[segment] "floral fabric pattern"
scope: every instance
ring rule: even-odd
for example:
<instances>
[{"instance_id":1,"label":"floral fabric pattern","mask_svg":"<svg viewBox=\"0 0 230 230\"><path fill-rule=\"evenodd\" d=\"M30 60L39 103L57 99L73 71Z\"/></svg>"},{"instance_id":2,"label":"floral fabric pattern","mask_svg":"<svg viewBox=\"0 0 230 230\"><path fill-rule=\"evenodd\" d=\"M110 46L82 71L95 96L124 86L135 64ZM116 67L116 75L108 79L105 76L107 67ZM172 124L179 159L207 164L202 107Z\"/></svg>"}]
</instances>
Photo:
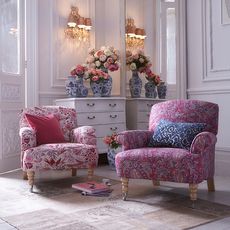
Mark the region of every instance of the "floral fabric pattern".
<instances>
[{"instance_id":1,"label":"floral fabric pattern","mask_svg":"<svg viewBox=\"0 0 230 230\"><path fill-rule=\"evenodd\" d=\"M213 103L195 100L173 100L156 104L152 108L149 121L149 131L133 130L123 132L118 135L120 143L122 144L122 152L118 153L115 158L116 171L119 177L138 179L143 179L178 182L196 184L197 184L209 178L213 178L214 174L214 164L215 152L216 136L218 129L218 105ZM162 119L174 122L205 123L206 125L203 131L195 136L189 149L162 147L148 147L149 140L156 131L156 128L160 120Z\"/></svg>"},{"instance_id":2,"label":"floral fabric pattern","mask_svg":"<svg viewBox=\"0 0 230 230\"><path fill-rule=\"evenodd\" d=\"M55 106L42 106L38 107L25 109L20 113L20 130L19 134L21 139L21 155L22 167L24 171L30 170L51 169L85 168L93 167L93 168L97 166L98 158L98 152L96 146L96 137L94 128L90 126L77 127L77 115L74 109ZM53 114L58 118L66 143L57 143L37 145L36 136L36 132L29 125L25 117L25 112L34 115L44 115Z\"/></svg>"}]
</instances>

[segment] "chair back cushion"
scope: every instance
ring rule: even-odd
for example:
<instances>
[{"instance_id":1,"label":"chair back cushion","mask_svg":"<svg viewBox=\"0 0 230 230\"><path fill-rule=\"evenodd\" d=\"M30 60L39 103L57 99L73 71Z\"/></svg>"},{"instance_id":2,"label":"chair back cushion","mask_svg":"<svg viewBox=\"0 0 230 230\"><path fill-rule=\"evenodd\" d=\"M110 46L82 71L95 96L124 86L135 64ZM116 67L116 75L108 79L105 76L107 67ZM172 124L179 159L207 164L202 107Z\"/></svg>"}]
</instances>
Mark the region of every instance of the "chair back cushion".
<instances>
[{"instance_id":1,"label":"chair back cushion","mask_svg":"<svg viewBox=\"0 0 230 230\"><path fill-rule=\"evenodd\" d=\"M36 133L37 145L52 143L61 143L65 142L64 136L60 127L60 124L58 119L52 114L44 116L40 116L28 114L25 114L26 117L28 122L35 131L36 129Z\"/></svg>"},{"instance_id":2,"label":"chair back cushion","mask_svg":"<svg viewBox=\"0 0 230 230\"><path fill-rule=\"evenodd\" d=\"M153 136L150 140L149 147L170 147L181 148L189 150L191 144L196 135L204 130L206 124L202 123L178 123L167 121L162 119L159 123L154 132Z\"/></svg>"},{"instance_id":3,"label":"chair back cushion","mask_svg":"<svg viewBox=\"0 0 230 230\"><path fill-rule=\"evenodd\" d=\"M149 122L149 130L154 132L161 119L173 122L199 123L205 123L206 125L203 131L207 131L211 132L216 135L218 131L218 115L219 109L217 104L209 102L189 99L185 100L171 100L164 102L158 103L152 106Z\"/></svg>"},{"instance_id":4,"label":"chair back cushion","mask_svg":"<svg viewBox=\"0 0 230 230\"><path fill-rule=\"evenodd\" d=\"M25 127L30 127L30 125L26 117L26 114L29 114L38 116L42 116L53 115L58 119L60 126L62 132L64 136L64 140L68 142L69 140L70 142L70 136L71 130L77 127L77 118L75 109L56 106L41 106L39 107L27 108L23 109L20 115L20 128Z\"/></svg>"}]
</instances>

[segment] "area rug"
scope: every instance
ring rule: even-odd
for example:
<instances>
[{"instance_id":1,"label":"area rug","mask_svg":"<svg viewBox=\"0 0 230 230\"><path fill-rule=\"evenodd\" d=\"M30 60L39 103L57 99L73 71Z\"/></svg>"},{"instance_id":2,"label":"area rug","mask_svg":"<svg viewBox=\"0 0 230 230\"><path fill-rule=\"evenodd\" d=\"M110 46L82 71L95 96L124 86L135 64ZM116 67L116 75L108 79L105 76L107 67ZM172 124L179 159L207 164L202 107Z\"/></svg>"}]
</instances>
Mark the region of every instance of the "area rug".
<instances>
[{"instance_id":1,"label":"area rug","mask_svg":"<svg viewBox=\"0 0 230 230\"><path fill-rule=\"evenodd\" d=\"M191 206L191 203L188 197L168 191L160 186L157 190L152 188L151 183L139 184L133 179L129 186L129 193L127 201L121 200L121 185L119 181L111 180L113 192L107 197L82 196L80 192L71 188L72 184L87 180L84 176L72 177L61 179L36 182L35 192L30 194L27 182L20 179L20 178L8 176L0 176L0 218L16 228L22 230L41 230L45 229L52 230L74 230L79 229L83 230L94 229L111 229L109 230L126 229L130 230L139 229L150 229L167 230L190 229L225 217L230 216L230 207L225 205L214 203L199 199L196 201L194 210ZM103 177L96 176L92 179L102 181Z\"/></svg>"}]
</instances>

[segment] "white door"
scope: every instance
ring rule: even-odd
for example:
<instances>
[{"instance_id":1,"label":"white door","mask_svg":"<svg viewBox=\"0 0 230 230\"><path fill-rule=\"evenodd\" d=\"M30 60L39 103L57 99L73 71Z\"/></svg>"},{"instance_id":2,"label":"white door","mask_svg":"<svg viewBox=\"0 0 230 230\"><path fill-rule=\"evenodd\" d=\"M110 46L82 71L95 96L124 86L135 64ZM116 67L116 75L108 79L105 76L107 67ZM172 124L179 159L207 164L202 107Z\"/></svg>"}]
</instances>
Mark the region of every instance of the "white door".
<instances>
[{"instance_id":1,"label":"white door","mask_svg":"<svg viewBox=\"0 0 230 230\"><path fill-rule=\"evenodd\" d=\"M25 107L25 51L24 47L25 35L24 31L25 13L25 0L0 0L0 74L0 146L0 173L20 167L20 142L18 132L19 134L19 113L21 109Z\"/></svg>"}]
</instances>

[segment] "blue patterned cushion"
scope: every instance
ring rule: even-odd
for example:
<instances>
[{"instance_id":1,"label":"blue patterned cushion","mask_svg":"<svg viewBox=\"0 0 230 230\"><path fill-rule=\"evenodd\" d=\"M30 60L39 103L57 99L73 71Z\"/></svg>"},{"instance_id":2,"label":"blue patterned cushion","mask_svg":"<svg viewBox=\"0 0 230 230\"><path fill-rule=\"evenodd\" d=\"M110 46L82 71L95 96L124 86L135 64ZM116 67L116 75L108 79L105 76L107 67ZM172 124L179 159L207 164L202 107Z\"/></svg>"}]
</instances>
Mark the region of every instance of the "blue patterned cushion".
<instances>
[{"instance_id":1,"label":"blue patterned cushion","mask_svg":"<svg viewBox=\"0 0 230 230\"><path fill-rule=\"evenodd\" d=\"M206 125L205 123L176 123L164 120L161 120L157 126L148 146L151 147L170 147L181 148L189 150L191 144L195 136L199 133L203 131Z\"/></svg>"}]
</instances>

